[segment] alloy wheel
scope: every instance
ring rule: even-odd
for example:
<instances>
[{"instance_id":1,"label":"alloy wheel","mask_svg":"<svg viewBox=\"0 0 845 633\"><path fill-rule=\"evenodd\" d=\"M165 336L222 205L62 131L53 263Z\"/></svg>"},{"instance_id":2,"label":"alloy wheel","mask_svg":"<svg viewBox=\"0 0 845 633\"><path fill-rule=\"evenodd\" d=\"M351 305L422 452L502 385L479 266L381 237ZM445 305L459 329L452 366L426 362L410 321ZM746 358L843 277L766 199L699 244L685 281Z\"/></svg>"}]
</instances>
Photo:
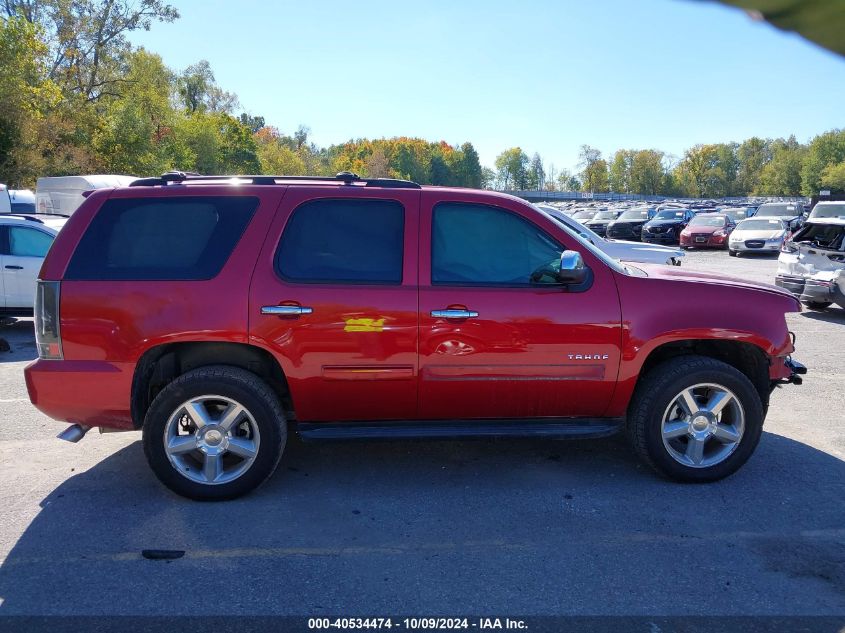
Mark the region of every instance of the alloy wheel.
<instances>
[{"instance_id":1,"label":"alloy wheel","mask_svg":"<svg viewBox=\"0 0 845 633\"><path fill-rule=\"evenodd\" d=\"M673 398L665 411L661 424L661 434L664 446L673 459L684 466L695 468L707 468L723 462L737 449L742 439L745 428L745 413L741 402L733 392L720 384L702 383L685 388Z\"/></svg>"},{"instance_id":2,"label":"alloy wheel","mask_svg":"<svg viewBox=\"0 0 845 633\"><path fill-rule=\"evenodd\" d=\"M177 407L165 425L163 440L166 454L174 469L189 480L206 485L217 485L231 482L243 475L254 462L259 450L260 436L257 423L251 413L241 404L230 398L217 395L204 395L188 400Z\"/></svg>"}]
</instances>

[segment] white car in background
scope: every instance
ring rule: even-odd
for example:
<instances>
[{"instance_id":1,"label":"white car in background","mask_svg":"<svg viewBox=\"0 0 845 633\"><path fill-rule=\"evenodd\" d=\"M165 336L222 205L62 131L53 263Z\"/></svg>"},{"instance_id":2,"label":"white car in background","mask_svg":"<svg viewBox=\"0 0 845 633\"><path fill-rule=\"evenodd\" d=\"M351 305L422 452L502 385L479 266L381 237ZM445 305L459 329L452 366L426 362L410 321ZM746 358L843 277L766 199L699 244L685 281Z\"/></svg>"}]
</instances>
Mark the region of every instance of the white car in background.
<instances>
[{"instance_id":1,"label":"white car in background","mask_svg":"<svg viewBox=\"0 0 845 633\"><path fill-rule=\"evenodd\" d=\"M537 209L549 216L560 224L584 238L611 257L618 260L639 263L670 265L680 265L685 253L679 249L646 243L607 239L600 236L584 225L557 209L547 205L534 205Z\"/></svg>"},{"instance_id":2,"label":"white car in background","mask_svg":"<svg viewBox=\"0 0 845 633\"><path fill-rule=\"evenodd\" d=\"M741 253L766 252L779 252L789 231L784 221L773 217L759 218L754 217L741 221L731 233L729 240L729 255L736 256Z\"/></svg>"},{"instance_id":3,"label":"white car in background","mask_svg":"<svg viewBox=\"0 0 845 633\"><path fill-rule=\"evenodd\" d=\"M0 214L0 316L32 316L36 289L36 282L42 263L60 228L54 224L50 225L34 217L9 214Z\"/></svg>"},{"instance_id":4,"label":"white car in background","mask_svg":"<svg viewBox=\"0 0 845 633\"><path fill-rule=\"evenodd\" d=\"M845 217L812 217L805 222L803 227L785 242L779 256L776 285L788 290L809 308L819 310L824 309L835 303L845 309Z\"/></svg>"},{"instance_id":5,"label":"white car in background","mask_svg":"<svg viewBox=\"0 0 845 633\"><path fill-rule=\"evenodd\" d=\"M845 202L827 201L818 202L809 214L809 219L834 218L845 219Z\"/></svg>"}]
</instances>

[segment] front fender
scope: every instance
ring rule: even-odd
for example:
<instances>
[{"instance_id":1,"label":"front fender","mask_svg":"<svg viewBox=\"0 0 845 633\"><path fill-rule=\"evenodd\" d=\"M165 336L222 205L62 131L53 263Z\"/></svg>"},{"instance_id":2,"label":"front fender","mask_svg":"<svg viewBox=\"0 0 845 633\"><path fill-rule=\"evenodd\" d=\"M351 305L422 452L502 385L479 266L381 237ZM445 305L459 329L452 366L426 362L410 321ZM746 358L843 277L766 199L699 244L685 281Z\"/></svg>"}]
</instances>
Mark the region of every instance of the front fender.
<instances>
[{"instance_id":1,"label":"front fender","mask_svg":"<svg viewBox=\"0 0 845 633\"><path fill-rule=\"evenodd\" d=\"M613 416L624 415L644 366L650 355L664 345L686 341L721 341L750 344L762 351L770 360L790 354L794 350L784 313L800 311L800 305L791 297L762 288L734 286L707 282L626 277L618 282L623 315L622 350L618 385L606 415Z\"/></svg>"}]
</instances>

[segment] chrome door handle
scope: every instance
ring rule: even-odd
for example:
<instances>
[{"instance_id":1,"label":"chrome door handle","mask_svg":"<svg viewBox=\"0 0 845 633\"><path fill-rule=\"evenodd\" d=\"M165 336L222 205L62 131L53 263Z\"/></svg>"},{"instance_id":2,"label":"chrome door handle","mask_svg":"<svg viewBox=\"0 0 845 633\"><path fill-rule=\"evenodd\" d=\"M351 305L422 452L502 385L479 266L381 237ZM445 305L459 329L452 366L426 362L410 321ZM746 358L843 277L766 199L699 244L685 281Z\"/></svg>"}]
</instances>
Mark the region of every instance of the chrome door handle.
<instances>
[{"instance_id":1,"label":"chrome door handle","mask_svg":"<svg viewBox=\"0 0 845 633\"><path fill-rule=\"evenodd\" d=\"M267 315L286 316L296 316L310 314L314 311L311 307L307 307L291 305L272 305L270 306L263 306L261 309L261 314Z\"/></svg>"},{"instance_id":2,"label":"chrome door handle","mask_svg":"<svg viewBox=\"0 0 845 633\"><path fill-rule=\"evenodd\" d=\"M478 312L462 309L444 309L440 310L431 310L431 316L436 318L457 319L476 318L479 316Z\"/></svg>"}]
</instances>

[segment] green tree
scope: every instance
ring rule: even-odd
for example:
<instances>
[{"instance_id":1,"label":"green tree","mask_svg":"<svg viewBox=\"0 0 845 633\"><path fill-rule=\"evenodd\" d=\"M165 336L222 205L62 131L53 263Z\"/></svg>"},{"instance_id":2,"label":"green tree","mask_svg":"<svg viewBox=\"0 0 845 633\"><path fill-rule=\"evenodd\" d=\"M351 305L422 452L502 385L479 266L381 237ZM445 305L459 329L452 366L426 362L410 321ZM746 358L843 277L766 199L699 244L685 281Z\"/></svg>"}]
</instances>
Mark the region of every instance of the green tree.
<instances>
[{"instance_id":1,"label":"green tree","mask_svg":"<svg viewBox=\"0 0 845 633\"><path fill-rule=\"evenodd\" d=\"M486 189L492 189L495 187L496 181L497 176L496 171L488 167L483 167L481 170L481 188Z\"/></svg>"},{"instance_id":2,"label":"green tree","mask_svg":"<svg viewBox=\"0 0 845 633\"><path fill-rule=\"evenodd\" d=\"M265 118L261 116L253 116L244 112L238 117L240 122L247 127L254 133L255 133L265 126Z\"/></svg>"},{"instance_id":3,"label":"green tree","mask_svg":"<svg viewBox=\"0 0 845 633\"><path fill-rule=\"evenodd\" d=\"M526 181L526 188L530 190L540 190L544 189L546 177L545 170L543 164L542 159L538 153L534 153L527 170Z\"/></svg>"},{"instance_id":4,"label":"green tree","mask_svg":"<svg viewBox=\"0 0 845 633\"><path fill-rule=\"evenodd\" d=\"M840 193L845 192L845 161L840 163L828 165L823 171L821 177L821 185L825 188Z\"/></svg>"},{"instance_id":5,"label":"green tree","mask_svg":"<svg viewBox=\"0 0 845 633\"><path fill-rule=\"evenodd\" d=\"M771 141L757 137L752 137L740 143L736 151L738 164L736 189L740 195L747 195L759 191L764 167L772 158Z\"/></svg>"},{"instance_id":6,"label":"green tree","mask_svg":"<svg viewBox=\"0 0 845 633\"><path fill-rule=\"evenodd\" d=\"M141 175L156 175L190 161L191 156L185 145L181 145L173 133L173 127L180 115L172 106L171 97L173 92L174 76L158 56L141 48L129 54L127 59L126 86L123 97L110 100L103 114L101 124L94 137L93 144L100 162L107 172Z\"/></svg>"},{"instance_id":7,"label":"green tree","mask_svg":"<svg viewBox=\"0 0 845 633\"><path fill-rule=\"evenodd\" d=\"M720 197L739 195L737 184L739 164L737 155L738 143L721 143L715 145L717 177L718 181L713 195Z\"/></svg>"},{"instance_id":8,"label":"green tree","mask_svg":"<svg viewBox=\"0 0 845 633\"><path fill-rule=\"evenodd\" d=\"M664 153L657 150L638 150L632 154L630 172L630 191L638 194L655 195L663 190L666 174L663 164L664 158Z\"/></svg>"},{"instance_id":9,"label":"green tree","mask_svg":"<svg viewBox=\"0 0 845 633\"><path fill-rule=\"evenodd\" d=\"M635 151L631 150L623 150L621 149L616 151L610 164L609 173L609 187L611 191L626 193L632 191L631 175Z\"/></svg>"},{"instance_id":10,"label":"green tree","mask_svg":"<svg viewBox=\"0 0 845 633\"><path fill-rule=\"evenodd\" d=\"M179 93L186 109L189 113L202 112L222 112L230 114L238 107L238 100L235 94L224 91L216 82L214 74L208 61L202 60L184 69L179 78Z\"/></svg>"},{"instance_id":11,"label":"green tree","mask_svg":"<svg viewBox=\"0 0 845 633\"><path fill-rule=\"evenodd\" d=\"M602 159L600 151L587 145L582 145L579 156L582 170L580 178L581 186L584 191L595 192L607 192L609 189L608 174L608 167L606 161Z\"/></svg>"},{"instance_id":12,"label":"green tree","mask_svg":"<svg viewBox=\"0 0 845 633\"><path fill-rule=\"evenodd\" d=\"M529 159L526 153L519 147L515 147L504 151L495 160L495 164L497 171L497 179L499 188L507 190L512 189L522 190L526 188Z\"/></svg>"},{"instance_id":13,"label":"green tree","mask_svg":"<svg viewBox=\"0 0 845 633\"><path fill-rule=\"evenodd\" d=\"M267 126L260 129L254 136L257 147L257 152L260 164L260 173L279 175L302 175L306 173L305 165L301 157L281 140L282 136L276 128Z\"/></svg>"},{"instance_id":14,"label":"green tree","mask_svg":"<svg viewBox=\"0 0 845 633\"><path fill-rule=\"evenodd\" d=\"M468 142L466 142L461 145L459 154L460 158L455 168L455 174L458 186L477 188L482 188L482 168L480 162L479 156L473 145Z\"/></svg>"},{"instance_id":15,"label":"green tree","mask_svg":"<svg viewBox=\"0 0 845 633\"><path fill-rule=\"evenodd\" d=\"M405 142L397 142L391 161L391 166L397 176L415 181L421 183L427 182L428 177L425 168L420 159L420 152L413 144Z\"/></svg>"},{"instance_id":16,"label":"green tree","mask_svg":"<svg viewBox=\"0 0 845 633\"><path fill-rule=\"evenodd\" d=\"M822 182L823 174L827 168L845 161L845 130L832 130L817 136L811 140L806 157L803 163L801 174L802 178L802 193L808 196L815 195L823 186Z\"/></svg>"},{"instance_id":17,"label":"green tree","mask_svg":"<svg viewBox=\"0 0 845 633\"><path fill-rule=\"evenodd\" d=\"M582 187L584 191L603 193L610 191L608 179L608 169L607 162L603 159L599 159L586 168L582 174Z\"/></svg>"},{"instance_id":18,"label":"green tree","mask_svg":"<svg viewBox=\"0 0 845 633\"><path fill-rule=\"evenodd\" d=\"M213 113L196 112L187 116L180 122L178 132L193 159L193 164L186 169L205 174L222 174L255 173L262 169L256 140L250 129L228 114L220 112Z\"/></svg>"},{"instance_id":19,"label":"green tree","mask_svg":"<svg viewBox=\"0 0 845 633\"><path fill-rule=\"evenodd\" d=\"M763 168L758 183L752 193L759 195L798 196L801 192L801 170L808 148L798 143L793 134L788 140L778 139L770 143L772 158Z\"/></svg>"},{"instance_id":20,"label":"green tree","mask_svg":"<svg viewBox=\"0 0 845 633\"><path fill-rule=\"evenodd\" d=\"M364 175L371 178L385 178L389 176L390 165L384 151L381 147L377 147L368 158L366 162L366 172Z\"/></svg>"},{"instance_id":21,"label":"green tree","mask_svg":"<svg viewBox=\"0 0 845 633\"><path fill-rule=\"evenodd\" d=\"M307 143L308 137L311 131L310 128L302 124L300 124L294 134L294 141L296 145L296 149L299 150L308 144Z\"/></svg>"},{"instance_id":22,"label":"green tree","mask_svg":"<svg viewBox=\"0 0 845 633\"><path fill-rule=\"evenodd\" d=\"M719 165L719 147L715 145L703 145L699 144L687 150L682 159L675 169L675 179L680 189L686 195L701 198L723 195L725 177Z\"/></svg>"},{"instance_id":23,"label":"green tree","mask_svg":"<svg viewBox=\"0 0 845 633\"><path fill-rule=\"evenodd\" d=\"M48 49L39 37L39 27L20 17L14 16L0 22L0 181L13 186L31 185L37 176L35 156L39 153L39 137L47 111L58 102L60 96L58 88L48 77L47 61Z\"/></svg>"},{"instance_id":24,"label":"green tree","mask_svg":"<svg viewBox=\"0 0 845 633\"><path fill-rule=\"evenodd\" d=\"M132 49L126 37L128 33L141 29L148 30L154 22L171 22L179 17L177 9L159 0L4 0L0 8L9 17L20 16L43 30L49 49L48 74L56 82L67 96L74 94L89 102L122 94L125 87L121 58Z\"/></svg>"},{"instance_id":25,"label":"green tree","mask_svg":"<svg viewBox=\"0 0 845 633\"><path fill-rule=\"evenodd\" d=\"M581 184L577 177L568 170L564 168L559 173L557 177L557 182L559 190L564 191L580 191L581 188Z\"/></svg>"},{"instance_id":26,"label":"green tree","mask_svg":"<svg viewBox=\"0 0 845 633\"><path fill-rule=\"evenodd\" d=\"M436 185L452 185L452 175L448 165L442 154L436 153L431 156L429 163L429 179L431 184Z\"/></svg>"}]
</instances>

